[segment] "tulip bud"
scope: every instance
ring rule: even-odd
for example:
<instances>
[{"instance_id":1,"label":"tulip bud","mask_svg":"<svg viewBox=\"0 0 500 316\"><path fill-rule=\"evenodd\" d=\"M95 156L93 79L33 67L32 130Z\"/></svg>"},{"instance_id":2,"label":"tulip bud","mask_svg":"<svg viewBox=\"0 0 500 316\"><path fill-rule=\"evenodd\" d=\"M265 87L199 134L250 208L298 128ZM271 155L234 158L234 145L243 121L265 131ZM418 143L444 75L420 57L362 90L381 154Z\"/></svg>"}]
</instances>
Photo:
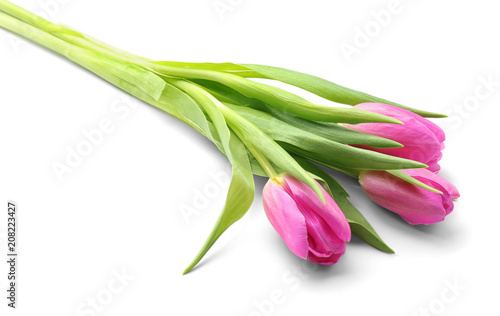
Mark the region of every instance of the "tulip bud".
<instances>
[{"instance_id":1,"label":"tulip bud","mask_svg":"<svg viewBox=\"0 0 500 316\"><path fill-rule=\"evenodd\" d=\"M385 171L367 171L361 172L359 180L361 186L367 195L376 203L398 214L409 223L413 225L420 224L430 224L442 221L454 209L453 200L460 196L458 190L448 181L436 174L426 169L408 169L402 171L423 183L442 192L442 194L433 192L409 183Z\"/></svg>"},{"instance_id":2,"label":"tulip bud","mask_svg":"<svg viewBox=\"0 0 500 316\"><path fill-rule=\"evenodd\" d=\"M290 250L300 258L324 265L334 265L345 252L346 244L350 239L351 231L345 216L329 194L321 187L326 201L325 205L312 189L289 174L284 173L270 179L264 188L263 195L264 209L269 220Z\"/></svg>"},{"instance_id":3,"label":"tulip bud","mask_svg":"<svg viewBox=\"0 0 500 316\"><path fill-rule=\"evenodd\" d=\"M434 172L438 172L440 168L438 163L442 156L441 152L444 147L445 134L441 128L435 124L419 115L405 109L390 105L379 103L362 103L353 107L355 108L386 115L400 120L404 125L391 124L385 123L363 123L354 125L344 124L347 128L368 134L383 137L398 142L405 147L393 148L378 148L362 145L355 145L358 147L372 150L378 152L398 157L405 158L421 162L428 165L430 170Z\"/></svg>"}]
</instances>

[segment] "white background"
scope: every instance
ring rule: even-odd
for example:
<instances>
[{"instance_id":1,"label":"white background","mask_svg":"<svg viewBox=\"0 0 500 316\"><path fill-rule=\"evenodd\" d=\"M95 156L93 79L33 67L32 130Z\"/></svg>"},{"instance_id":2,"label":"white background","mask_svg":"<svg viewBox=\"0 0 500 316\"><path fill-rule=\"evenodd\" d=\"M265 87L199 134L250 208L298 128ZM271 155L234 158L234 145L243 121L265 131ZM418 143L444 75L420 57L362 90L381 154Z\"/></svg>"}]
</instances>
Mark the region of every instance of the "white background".
<instances>
[{"instance_id":1,"label":"white background","mask_svg":"<svg viewBox=\"0 0 500 316\"><path fill-rule=\"evenodd\" d=\"M16 0L19 5L139 55L165 60L258 63L285 67L321 76L337 83L424 110L446 113L451 117L437 121L448 133L441 174L456 184L462 195L446 221L427 227L413 227L365 198L355 180L341 177L354 202L397 254L385 255L354 237L340 263L329 268L306 265L289 251L268 222L263 212L261 191L266 179L257 179L257 195L249 213L223 235L196 270L183 277L181 273L203 243L224 202L227 185L214 180L214 175L229 177L230 166L213 145L185 125L139 101L123 103L124 93L58 56L0 30L0 206L0 247L2 255L0 310L2 315L155 315L448 315L495 314L498 310L498 190L497 147L500 92L499 8L494 1L402 0L393 4L389 0L337 1L289 1L203 0L179 1ZM18 310L6 308L6 201L15 199L19 206L19 267ZM64 161L69 150L85 140L84 132L97 128L103 119L112 123L112 129L82 162L59 181L51 165ZM356 52L346 56L340 46L357 45ZM86 304L93 296L101 307L97 311ZM231 10L220 13L213 4L231 5ZM381 26L379 11L391 9ZM194 209L199 213L186 218L182 211ZM497 83L489 89L482 84L486 79ZM123 273L130 279L121 282L115 275ZM362 43L360 32L370 35ZM318 98L310 98L317 103L329 104ZM116 290L110 297L109 285Z\"/></svg>"}]
</instances>

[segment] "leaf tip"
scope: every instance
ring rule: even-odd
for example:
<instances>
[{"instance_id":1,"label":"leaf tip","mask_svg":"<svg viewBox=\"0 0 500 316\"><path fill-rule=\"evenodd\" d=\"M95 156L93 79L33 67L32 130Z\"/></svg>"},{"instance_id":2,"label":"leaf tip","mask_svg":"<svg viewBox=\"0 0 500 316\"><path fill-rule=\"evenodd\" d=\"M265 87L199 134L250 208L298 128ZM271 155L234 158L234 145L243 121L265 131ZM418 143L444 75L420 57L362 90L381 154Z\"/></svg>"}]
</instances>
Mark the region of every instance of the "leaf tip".
<instances>
[{"instance_id":1,"label":"leaf tip","mask_svg":"<svg viewBox=\"0 0 500 316\"><path fill-rule=\"evenodd\" d=\"M389 254L395 254L395 251L393 249L386 245L386 248L382 250L385 252Z\"/></svg>"},{"instance_id":2,"label":"leaf tip","mask_svg":"<svg viewBox=\"0 0 500 316\"><path fill-rule=\"evenodd\" d=\"M321 186L316 181L316 185L313 189L316 194L317 194L320 199L320 201L324 204L322 205L326 205L326 200L323 191L321 190Z\"/></svg>"},{"instance_id":3,"label":"leaf tip","mask_svg":"<svg viewBox=\"0 0 500 316\"><path fill-rule=\"evenodd\" d=\"M427 117L434 118L448 118L448 115L437 113L431 113L433 114Z\"/></svg>"},{"instance_id":4,"label":"leaf tip","mask_svg":"<svg viewBox=\"0 0 500 316\"><path fill-rule=\"evenodd\" d=\"M399 125L403 125L405 124L401 121L397 119L393 118L389 119L391 120L387 120L391 122L388 123L391 123Z\"/></svg>"}]
</instances>

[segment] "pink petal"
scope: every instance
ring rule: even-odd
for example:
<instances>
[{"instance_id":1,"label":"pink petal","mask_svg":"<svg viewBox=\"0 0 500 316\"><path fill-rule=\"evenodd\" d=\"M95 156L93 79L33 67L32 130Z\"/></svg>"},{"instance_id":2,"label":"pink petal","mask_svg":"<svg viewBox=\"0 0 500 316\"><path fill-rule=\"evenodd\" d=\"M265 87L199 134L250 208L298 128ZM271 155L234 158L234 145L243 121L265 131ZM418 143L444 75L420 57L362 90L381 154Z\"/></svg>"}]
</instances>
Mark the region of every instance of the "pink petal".
<instances>
[{"instance_id":1,"label":"pink petal","mask_svg":"<svg viewBox=\"0 0 500 316\"><path fill-rule=\"evenodd\" d=\"M329 256L333 253L339 253L345 250L346 241L339 238L336 231L332 231L327 222L316 213L305 206L298 204L305 218L308 236L309 250L318 254L322 254L325 256Z\"/></svg>"},{"instance_id":2,"label":"pink petal","mask_svg":"<svg viewBox=\"0 0 500 316\"><path fill-rule=\"evenodd\" d=\"M424 169L407 169L402 171L414 177L421 177L429 179L443 187L448 193L451 197L453 199L460 197L460 194L456 187L448 181L442 177L432 172L428 172L428 170Z\"/></svg>"},{"instance_id":3,"label":"pink petal","mask_svg":"<svg viewBox=\"0 0 500 316\"><path fill-rule=\"evenodd\" d=\"M374 148L367 146L356 146L367 149L395 156L415 160L427 164L430 170L437 173L440 168L438 163L442 156L441 150L444 148L445 133L441 128L427 119L410 111L395 106L379 103L362 103L353 107L355 108L386 115L398 119L404 123L404 126L384 123L368 123L353 125L343 124L348 128L362 132L387 138L399 142L405 146L402 148L384 149Z\"/></svg>"},{"instance_id":4,"label":"pink petal","mask_svg":"<svg viewBox=\"0 0 500 316\"><path fill-rule=\"evenodd\" d=\"M444 207L441 195L413 185L386 172L382 171L371 171L361 175L360 180L363 189L370 198L378 204L398 214L404 219L411 224L432 224L444 220L447 212Z\"/></svg>"},{"instance_id":5,"label":"pink petal","mask_svg":"<svg viewBox=\"0 0 500 316\"><path fill-rule=\"evenodd\" d=\"M427 162L428 168L426 168L432 172L437 173L438 173L440 169L440 165L438 163L442 157L443 155L441 151L429 161Z\"/></svg>"},{"instance_id":6,"label":"pink petal","mask_svg":"<svg viewBox=\"0 0 500 316\"><path fill-rule=\"evenodd\" d=\"M294 254L303 259L307 258L308 252L307 231L304 217L298 208L296 203L284 189L276 184L270 179L264 188L263 197L264 209L268 218L272 225L288 247Z\"/></svg>"},{"instance_id":7,"label":"pink petal","mask_svg":"<svg viewBox=\"0 0 500 316\"><path fill-rule=\"evenodd\" d=\"M425 126L436 136L437 140L441 143L445 141L445 134L443 130L439 126L427 119L419 115L408 110L404 109L394 106L386 104L378 103L364 103L353 106L354 108L361 109L373 112L390 116L395 118L404 117L411 117L415 119Z\"/></svg>"},{"instance_id":8,"label":"pink petal","mask_svg":"<svg viewBox=\"0 0 500 316\"><path fill-rule=\"evenodd\" d=\"M434 134L430 131L422 124L412 117L398 117L405 125L399 125L383 123L365 123L353 125L344 125L353 130L390 139L398 142L404 145L404 147L396 148L375 148L363 145L355 147L363 148L382 153L398 157L415 160L426 164L440 154L441 150L441 145Z\"/></svg>"},{"instance_id":9,"label":"pink petal","mask_svg":"<svg viewBox=\"0 0 500 316\"><path fill-rule=\"evenodd\" d=\"M326 257L319 254L317 254L311 250L309 253L309 258L308 256L309 261L320 264L325 265L332 265L338 262L340 258L345 252L345 245L344 247L344 251L340 253L332 253L331 255L327 256Z\"/></svg>"},{"instance_id":10,"label":"pink petal","mask_svg":"<svg viewBox=\"0 0 500 316\"><path fill-rule=\"evenodd\" d=\"M303 206L303 211L316 214L311 214L311 218L322 218L327 223L330 228L342 241L346 242L350 240L351 234L350 228L347 220L341 210L328 193L320 186L325 198L326 204L323 204L317 195L310 187L291 176L287 174L285 177L287 183L291 191L291 194L298 205Z\"/></svg>"}]
</instances>

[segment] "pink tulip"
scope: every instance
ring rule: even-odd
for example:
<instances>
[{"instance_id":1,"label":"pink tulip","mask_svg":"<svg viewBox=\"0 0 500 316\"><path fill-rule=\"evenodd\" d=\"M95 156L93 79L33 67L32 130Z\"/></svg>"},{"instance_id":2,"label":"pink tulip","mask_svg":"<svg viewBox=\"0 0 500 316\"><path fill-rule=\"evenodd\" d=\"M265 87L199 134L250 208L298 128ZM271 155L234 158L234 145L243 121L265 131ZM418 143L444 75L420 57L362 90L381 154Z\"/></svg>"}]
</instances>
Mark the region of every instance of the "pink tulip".
<instances>
[{"instance_id":1,"label":"pink tulip","mask_svg":"<svg viewBox=\"0 0 500 316\"><path fill-rule=\"evenodd\" d=\"M398 178L385 171L367 171L361 172L359 180L361 186L367 195L376 203L398 214L409 223L413 225L420 224L432 224L443 220L452 211L454 207L452 199L457 199L460 195L457 189L448 181L436 174L426 169L409 169L407 170L401 170L425 184L442 192L442 194L436 193L416 186Z\"/></svg>"},{"instance_id":2,"label":"pink tulip","mask_svg":"<svg viewBox=\"0 0 500 316\"><path fill-rule=\"evenodd\" d=\"M351 233L349 225L342 211L327 192L322 188L326 203L324 204L311 188L290 175L285 173L269 180L263 190L263 199L265 212L272 225L292 252L300 258L324 265L334 265L345 252L346 244L350 239Z\"/></svg>"},{"instance_id":3,"label":"pink tulip","mask_svg":"<svg viewBox=\"0 0 500 316\"><path fill-rule=\"evenodd\" d=\"M442 156L441 152L444 147L445 134L440 127L428 120L410 111L395 106L379 103L362 103L353 107L355 108L386 115L400 120L404 125L400 125L387 123L365 123L354 125L344 124L344 126L351 129L369 134L383 137L400 143L405 147L395 148L374 148L369 146L361 145L356 147L368 149L390 155L413 160L421 162L428 165L430 170L434 172L438 172L440 168L438 163Z\"/></svg>"}]
</instances>

